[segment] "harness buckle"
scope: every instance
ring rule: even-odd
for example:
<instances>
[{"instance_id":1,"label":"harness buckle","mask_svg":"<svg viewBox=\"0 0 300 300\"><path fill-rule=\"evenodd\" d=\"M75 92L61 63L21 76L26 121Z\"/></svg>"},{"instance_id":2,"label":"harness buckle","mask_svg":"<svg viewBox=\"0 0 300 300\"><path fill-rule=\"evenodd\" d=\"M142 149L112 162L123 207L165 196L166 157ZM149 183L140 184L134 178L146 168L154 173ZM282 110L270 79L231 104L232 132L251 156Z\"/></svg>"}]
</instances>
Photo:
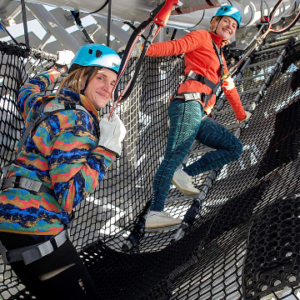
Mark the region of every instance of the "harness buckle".
<instances>
[{"instance_id":1,"label":"harness buckle","mask_svg":"<svg viewBox=\"0 0 300 300\"><path fill-rule=\"evenodd\" d=\"M29 180L29 179L25 177L21 177L20 180L19 184L19 188L23 188L31 191L38 192L39 192L42 185L42 183L34 180Z\"/></svg>"},{"instance_id":2,"label":"harness buckle","mask_svg":"<svg viewBox=\"0 0 300 300\"><path fill-rule=\"evenodd\" d=\"M205 103L208 95L204 93L201 93L201 101L203 101Z\"/></svg>"},{"instance_id":3,"label":"harness buckle","mask_svg":"<svg viewBox=\"0 0 300 300\"><path fill-rule=\"evenodd\" d=\"M65 109L68 110L76 110L76 104L74 103L64 103Z\"/></svg>"},{"instance_id":4,"label":"harness buckle","mask_svg":"<svg viewBox=\"0 0 300 300\"><path fill-rule=\"evenodd\" d=\"M193 71L192 70L190 71L189 72L186 77L186 80L190 79L195 80L197 76L197 74Z\"/></svg>"},{"instance_id":5,"label":"harness buckle","mask_svg":"<svg viewBox=\"0 0 300 300\"><path fill-rule=\"evenodd\" d=\"M36 111L37 112L34 112L30 120L31 121L36 122L36 121L40 116L40 112Z\"/></svg>"},{"instance_id":6,"label":"harness buckle","mask_svg":"<svg viewBox=\"0 0 300 300\"><path fill-rule=\"evenodd\" d=\"M185 101L189 101L194 100L201 99L201 94L197 92L191 92L189 93L185 93L183 94Z\"/></svg>"}]
</instances>

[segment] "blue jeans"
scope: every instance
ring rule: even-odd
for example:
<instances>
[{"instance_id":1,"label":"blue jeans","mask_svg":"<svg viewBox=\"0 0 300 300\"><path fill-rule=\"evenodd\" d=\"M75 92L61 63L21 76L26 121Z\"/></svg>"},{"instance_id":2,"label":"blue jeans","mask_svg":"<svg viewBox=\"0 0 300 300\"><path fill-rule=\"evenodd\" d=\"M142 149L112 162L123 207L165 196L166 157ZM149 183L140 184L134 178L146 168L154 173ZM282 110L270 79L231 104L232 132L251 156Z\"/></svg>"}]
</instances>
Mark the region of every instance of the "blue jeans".
<instances>
[{"instance_id":1,"label":"blue jeans","mask_svg":"<svg viewBox=\"0 0 300 300\"><path fill-rule=\"evenodd\" d=\"M174 173L177 168L181 163L187 154L195 140L216 150L205 154L197 161L183 169L188 175L193 176L214 169L220 168L226 164L239 158L243 151L243 147L240 141L230 132L224 127L212 119L207 117L201 122L204 113L201 104L195 101L185 101L177 99L171 103L168 109L170 120L170 127L168 135L166 150L163 161L158 169L154 178L153 189L153 194L151 204L151 210L159 211L163 211L165 200L169 190Z\"/></svg>"}]
</instances>

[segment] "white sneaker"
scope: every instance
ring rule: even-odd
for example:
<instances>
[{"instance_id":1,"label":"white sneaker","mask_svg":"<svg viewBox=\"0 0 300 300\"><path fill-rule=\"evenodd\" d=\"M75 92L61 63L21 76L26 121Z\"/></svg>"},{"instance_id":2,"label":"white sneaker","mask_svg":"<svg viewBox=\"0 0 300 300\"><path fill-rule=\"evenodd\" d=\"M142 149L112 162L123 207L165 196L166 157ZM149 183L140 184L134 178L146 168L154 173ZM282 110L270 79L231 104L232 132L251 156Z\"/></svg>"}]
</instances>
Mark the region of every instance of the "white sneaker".
<instances>
[{"instance_id":1,"label":"white sneaker","mask_svg":"<svg viewBox=\"0 0 300 300\"><path fill-rule=\"evenodd\" d=\"M197 195L200 194L200 191L193 186L190 176L182 170L178 170L176 171L175 172L172 180L172 184L175 185L178 190L185 196L193 195Z\"/></svg>"},{"instance_id":2,"label":"white sneaker","mask_svg":"<svg viewBox=\"0 0 300 300\"><path fill-rule=\"evenodd\" d=\"M147 219L146 220L145 227L149 229L156 228L172 226L181 224L182 220L180 219L174 218L169 215L169 213L163 212L163 211L152 215L148 215Z\"/></svg>"}]
</instances>

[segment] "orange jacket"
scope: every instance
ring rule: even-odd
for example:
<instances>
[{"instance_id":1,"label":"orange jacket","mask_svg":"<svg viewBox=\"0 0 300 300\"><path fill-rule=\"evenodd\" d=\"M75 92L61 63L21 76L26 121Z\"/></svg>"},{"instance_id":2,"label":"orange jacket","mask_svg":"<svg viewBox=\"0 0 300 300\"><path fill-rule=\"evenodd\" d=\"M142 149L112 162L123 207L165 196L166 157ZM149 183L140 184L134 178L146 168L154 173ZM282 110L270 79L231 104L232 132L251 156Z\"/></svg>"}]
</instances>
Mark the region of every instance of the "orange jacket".
<instances>
[{"instance_id":1,"label":"orange jacket","mask_svg":"<svg viewBox=\"0 0 300 300\"><path fill-rule=\"evenodd\" d=\"M148 56L171 56L185 53L185 75L187 75L191 70L198 74L200 74L215 83L219 83L221 76L220 63L212 42L213 39L218 48L224 45L222 37L205 30L197 30L189 33L183 37L176 40L152 44L149 48L146 54ZM246 118L246 114L243 107L231 76L222 83L222 87L226 97L230 103L238 120L242 120ZM179 86L177 93L192 92L198 92L208 94L212 94L212 89L209 87L195 80L187 80ZM215 103L217 97L213 96L209 101L205 110L209 114ZM224 73L229 72L224 58L222 55L225 68Z\"/></svg>"}]
</instances>

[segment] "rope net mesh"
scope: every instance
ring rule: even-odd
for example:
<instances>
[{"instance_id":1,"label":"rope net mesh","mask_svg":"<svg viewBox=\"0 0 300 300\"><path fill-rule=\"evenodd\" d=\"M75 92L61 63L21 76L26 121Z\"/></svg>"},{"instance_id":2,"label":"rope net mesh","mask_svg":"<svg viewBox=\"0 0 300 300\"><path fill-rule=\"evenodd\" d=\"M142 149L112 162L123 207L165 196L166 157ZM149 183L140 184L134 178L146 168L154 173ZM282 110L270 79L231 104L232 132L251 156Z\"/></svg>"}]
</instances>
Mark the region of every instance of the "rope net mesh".
<instances>
[{"instance_id":1,"label":"rope net mesh","mask_svg":"<svg viewBox=\"0 0 300 300\"><path fill-rule=\"evenodd\" d=\"M248 124L238 123L228 102L220 90L213 117L238 136L244 147L243 155L236 161L216 170L195 176L192 181L201 192L198 200L184 196L172 185L168 195L165 210L175 217L184 218L188 211L193 210L197 212L194 222L181 239L173 240L176 230L157 232L146 232L138 245L126 253L122 251L122 246L138 222L151 198L153 177L163 158L168 130L168 120L167 111L169 100L182 80L183 57L145 58L135 87L128 100L119 104L117 110L127 129L122 156L114 162L100 186L75 209L75 220L71 229L71 240L79 252L94 282L100 299L120 300L147 299L300 299L299 275L300 259L299 248L300 232L299 228L300 204L299 187L300 97L294 74L299 71L299 43L290 52L283 46L259 52L249 58L239 72L235 79L243 106L247 109L256 107ZM1 168L10 161L15 146L20 137L23 121L16 108L16 102L19 88L30 78L51 66L55 60L52 56L32 49L29 53L20 47L1 43L1 84L0 117ZM22 284L9 266L0 261L0 294L3 299L37 299ZM212 149L195 143L183 163L187 166ZM132 58L122 81L123 86L129 80L136 62ZM55 82L47 91L55 91L59 82ZM109 104L100 114L108 113L111 108Z\"/></svg>"}]
</instances>

